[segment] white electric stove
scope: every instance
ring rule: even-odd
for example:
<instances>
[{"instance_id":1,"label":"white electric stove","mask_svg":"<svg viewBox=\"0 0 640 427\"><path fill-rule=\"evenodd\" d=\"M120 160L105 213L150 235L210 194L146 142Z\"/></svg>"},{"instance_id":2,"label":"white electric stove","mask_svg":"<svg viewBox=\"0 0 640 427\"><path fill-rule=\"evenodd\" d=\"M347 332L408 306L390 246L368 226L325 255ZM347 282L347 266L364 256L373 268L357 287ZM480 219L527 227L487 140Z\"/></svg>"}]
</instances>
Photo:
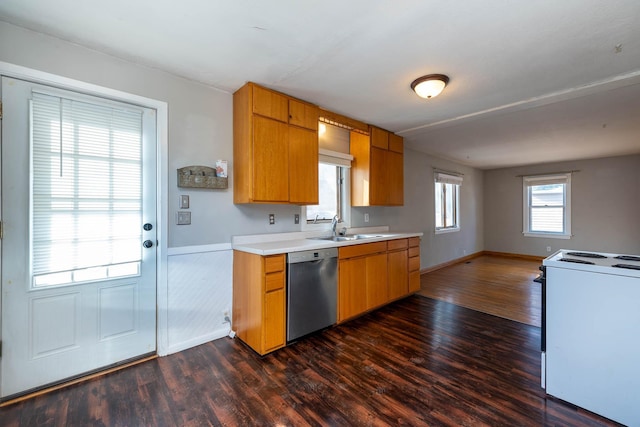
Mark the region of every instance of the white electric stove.
<instances>
[{"instance_id":1,"label":"white electric stove","mask_svg":"<svg viewBox=\"0 0 640 427\"><path fill-rule=\"evenodd\" d=\"M546 339L542 355L542 384L548 394L629 426L640 427L640 402L639 398L640 382L640 255L624 255L586 251L560 250L543 261L543 307L544 312L543 334Z\"/></svg>"}]
</instances>

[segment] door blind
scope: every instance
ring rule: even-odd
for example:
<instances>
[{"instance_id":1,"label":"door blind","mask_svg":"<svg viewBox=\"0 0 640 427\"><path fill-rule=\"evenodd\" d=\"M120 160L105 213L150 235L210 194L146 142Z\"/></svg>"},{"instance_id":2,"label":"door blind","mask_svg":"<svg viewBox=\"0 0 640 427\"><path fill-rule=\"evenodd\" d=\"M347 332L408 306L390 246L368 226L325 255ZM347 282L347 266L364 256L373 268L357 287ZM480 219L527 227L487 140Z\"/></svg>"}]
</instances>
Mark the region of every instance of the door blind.
<instances>
[{"instance_id":1,"label":"door blind","mask_svg":"<svg viewBox=\"0 0 640 427\"><path fill-rule=\"evenodd\" d=\"M142 111L99 102L89 102L34 92L31 103L31 268L34 286L45 286L113 278L125 275L138 274L141 256L142 182Z\"/></svg>"}]
</instances>

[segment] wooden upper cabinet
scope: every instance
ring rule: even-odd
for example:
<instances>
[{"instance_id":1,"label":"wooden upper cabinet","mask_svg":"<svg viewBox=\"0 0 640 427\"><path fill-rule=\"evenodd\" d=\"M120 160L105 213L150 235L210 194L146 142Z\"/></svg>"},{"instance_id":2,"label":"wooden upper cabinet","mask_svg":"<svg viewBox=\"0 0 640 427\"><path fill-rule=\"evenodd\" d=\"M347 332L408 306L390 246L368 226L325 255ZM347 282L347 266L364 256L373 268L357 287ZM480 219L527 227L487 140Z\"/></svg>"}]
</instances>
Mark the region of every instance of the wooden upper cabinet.
<instances>
[{"instance_id":1,"label":"wooden upper cabinet","mask_svg":"<svg viewBox=\"0 0 640 427\"><path fill-rule=\"evenodd\" d=\"M289 127L289 202L297 204L305 204L312 205L318 203L318 145L317 132L306 129L294 127Z\"/></svg>"},{"instance_id":2,"label":"wooden upper cabinet","mask_svg":"<svg viewBox=\"0 0 640 427\"><path fill-rule=\"evenodd\" d=\"M289 155L289 127L284 123L255 115L253 119L254 125L254 139L261 142L253 146L253 200L268 202L287 202L289 198L289 173L282 173L282 165L287 163Z\"/></svg>"},{"instance_id":3,"label":"wooden upper cabinet","mask_svg":"<svg viewBox=\"0 0 640 427\"><path fill-rule=\"evenodd\" d=\"M248 83L234 93L234 160L233 164L234 184L234 203L271 203L318 204L318 137L317 133L319 108L313 105L251 83Z\"/></svg>"},{"instance_id":4,"label":"wooden upper cabinet","mask_svg":"<svg viewBox=\"0 0 640 427\"><path fill-rule=\"evenodd\" d=\"M319 130L318 129L319 107L294 99L289 99L289 124L292 125L301 127L315 131Z\"/></svg>"},{"instance_id":5,"label":"wooden upper cabinet","mask_svg":"<svg viewBox=\"0 0 640 427\"><path fill-rule=\"evenodd\" d=\"M253 113L267 117L287 123L289 114L289 100L286 96L274 91L255 85L253 85L253 109Z\"/></svg>"},{"instance_id":6,"label":"wooden upper cabinet","mask_svg":"<svg viewBox=\"0 0 640 427\"><path fill-rule=\"evenodd\" d=\"M404 203L404 181L403 172L404 168L403 165L404 163L403 154L389 150L386 153L386 179L387 204L394 206L402 206Z\"/></svg>"},{"instance_id":7,"label":"wooden upper cabinet","mask_svg":"<svg viewBox=\"0 0 640 427\"><path fill-rule=\"evenodd\" d=\"M403 153L404 151L403 146L404 146L402 137L394 134L393 133L389 133L389 145L388 150L394 152L399 153Z\"/></svg>"},{"instance_id":8,"label":"wooden upper cabinet","mask_svg":"<svg viewBox=\"0 0 640 427\"><path fill-rule=\"evenodd\" d=\"M389 132L385 130L375 127L371 126L370 129L371 141L371 145L384 150L388 150L389 146Z\"/></svg>"},{"instance_id":9,"label":"wooden upper cabinet","mask_svg":"<svg viewBox=\"0 0 640 427\"><path fill-rule=\"evenodd\" d=\"M357 132L351 132L350 150L354 158L351 170L351 180L352 206L372 206L376 205L395 206L400 206L404 204L403 138L376 127L370 126L370 137Z\"/></svg>"}]
</instances>

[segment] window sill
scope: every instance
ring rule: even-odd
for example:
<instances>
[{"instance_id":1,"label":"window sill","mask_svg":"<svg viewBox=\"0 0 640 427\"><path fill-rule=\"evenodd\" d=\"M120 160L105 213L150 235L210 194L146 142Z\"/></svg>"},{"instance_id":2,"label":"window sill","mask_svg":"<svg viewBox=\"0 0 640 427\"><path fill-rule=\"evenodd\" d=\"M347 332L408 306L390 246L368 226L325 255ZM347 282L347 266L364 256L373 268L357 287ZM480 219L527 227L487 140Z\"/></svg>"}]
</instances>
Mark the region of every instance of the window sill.
<instances>
[{"instance_id":1,"label":"window sill","mask_svg":"<svg viewBox=\"0 0 640 427\"><path fill-rule=\"evenodd\" d=\"M563 239L567 240L571 238L573 236L570 234L563 234L545 233L541 233L523 232L523 235L527 237L551 238L559 239Z\"/></svg>"},{"instance_id":2,"label":"window sill","mask_svg":"<svg viewBox=\"0 0 640 427\"><path fill-rule=\"evenodd\" d=\"M460 227L455 227L457 228L449 228L437 229L435 230L435 234L444 234L449 233L456 232L460 231Z\"/></svg>"}]
</instances>

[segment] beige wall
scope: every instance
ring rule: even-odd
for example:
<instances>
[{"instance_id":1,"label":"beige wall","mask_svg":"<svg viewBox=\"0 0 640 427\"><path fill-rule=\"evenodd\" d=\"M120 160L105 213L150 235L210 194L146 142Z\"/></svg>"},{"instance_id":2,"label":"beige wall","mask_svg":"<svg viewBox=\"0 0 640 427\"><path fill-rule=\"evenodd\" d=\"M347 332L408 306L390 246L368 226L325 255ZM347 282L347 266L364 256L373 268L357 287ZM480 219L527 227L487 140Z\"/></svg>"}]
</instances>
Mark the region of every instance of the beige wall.
<instances>
[{"instance_id":1,"label":"beige wall","mask_svg":"<svg viewBox=\"0 0 640 427\"><path fill-rule=\"evenodd\" d=\"M573 249L634 254L640 254L640 155L627 156L557 163L486 171L484 181L484 214L485 250L543 256L548 255L547 246L554 252L559 249ZM517 176L568 171L579 170L572 177L571 199L572 207L572 237L568 240L546 238L526 237L522 234L523 211L522 178Z\"/></svg>"}]
</instances>

